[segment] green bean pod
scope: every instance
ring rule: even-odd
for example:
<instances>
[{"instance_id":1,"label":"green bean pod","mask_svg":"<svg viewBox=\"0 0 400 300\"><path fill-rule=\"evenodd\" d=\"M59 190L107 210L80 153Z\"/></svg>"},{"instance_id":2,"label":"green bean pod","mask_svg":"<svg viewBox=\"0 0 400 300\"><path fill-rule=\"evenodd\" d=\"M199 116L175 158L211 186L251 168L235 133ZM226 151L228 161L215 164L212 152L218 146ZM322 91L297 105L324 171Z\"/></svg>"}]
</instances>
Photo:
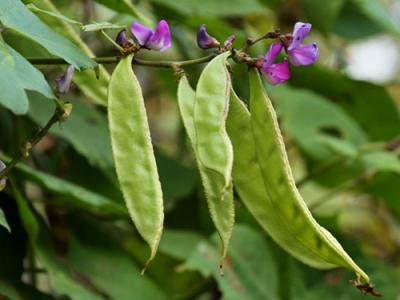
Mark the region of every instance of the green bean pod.
<instances>
[{"instance_id":1,"label":"green bean pod","mask_svg":"<svg viewBox=\"0 0 400 300\"><path fill-rule=\"evenodd\" d=\"M283 248L289 253L304 263L316 268L325 269L343 266L352 270L357 274L358 281L361 275L368 283L370 279L353 261L333 236L314 219L297 189L293 178L273 106L265 92L258 74L254 69L250 76L250 101L251 115L237 96L232 91L229 116L227 123L228 132L233 144L235 159L233 169L233 182L238 193L243 202L264 230Z\"/></svg>"},{"instance_id":2,"label":"green bean pod","mask_svg":"<svg viewBox=\"0 0 400 300\"><path fill-rule=\"evenodd\" d=\"M117 175L123 195L131 217L139 233L151 248L151 253L146 265L153 259L156 253L163 229L163 197L155 160L141 88L137 79L132 70L132 64L133 54L121 59L111 77L108 95L108 115L111 140Z\"/></svg>"},{"instance_id":3,"label":"green bean pod","mask_svg":"<svg viewBox=\"0 0 400 300\"><path fill-rule=\"evenodd\" d=\"M196 139L196 150L199 161L202 166L222 177L223 183L220 189L221 197L223 199L225 190L231 185L231 177L233 161L233 151L232 146L226 131L225 124L229 106L230 80L230 76L226 66L226 61L231 52L226 52L219 55L209 62L202 72L197 85L194 110L194 120Z\"/></svg>"},{"instance_id":4,"label":"green bean pod","mask_svg":"<svg viewBox=\"0 0 400 300\"><path fill-rule=\"evenodd\" d=\"M225 193L224 201L221 201L221 195L220 188L223 183L221 180L223 178L213 171L211 171L201 165L199 161L196 146L196 138L194 121L193 117L194 113L195 93L189 84L186 76L182 76L179 82L178 91L178 104L182 120L186 131L194 151L206 197L208 206L212 220L222 241L222 254L221 261L226 256L228 245L232 232L234 224L234 208L232 184L229 187Z\"/></svg>"}]
</instances>

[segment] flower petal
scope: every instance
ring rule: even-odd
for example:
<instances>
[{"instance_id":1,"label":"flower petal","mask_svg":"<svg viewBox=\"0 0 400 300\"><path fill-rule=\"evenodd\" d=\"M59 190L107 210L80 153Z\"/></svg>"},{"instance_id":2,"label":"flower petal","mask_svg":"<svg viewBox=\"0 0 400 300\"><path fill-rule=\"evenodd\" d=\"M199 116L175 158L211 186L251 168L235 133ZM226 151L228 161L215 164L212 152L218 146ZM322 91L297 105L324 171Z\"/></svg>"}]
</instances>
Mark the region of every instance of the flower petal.
<instances>
[{"instance_id":1,"label":"flower petal","mask_svg":"<svg viewBox=\"0 0 400 300\"><path fill-rule=\"evenodd\" d=\"M270 83L274 85L283 83L283 82L287 81L290 77L290 71L289 64L287 60L283 60L283 61L277 64L273 64L269 66L263 66L262 71L265 75Z\"/></svg>"},{"instance_id":2,"label":"flower petal","mask_svg":"<svg viewBox=\"0 0 400 300\"><path fill-rule=\"evenodd\" d=\"M149 38L145 45L147 47L154 50L158 50L163 51L171 47L171 39L169 27L168 23L164 20L161 20L157 26L155 33Z\"/></svg>"},{"instance_id":3,"label":"flower petal","mask_svg":"<svg viewBox=\"0 0 400 300\"><path fill-rule=\"evenodd\" d=\"M137 22L134 22L131 26L131 31L139 43L140 45L144 46L149 39L153 34L153 30Z\"/></svg>"},{"instance_id":4,"label":"flower petal","mask_svg":"<svg viewBox=\"0 0 400 300\"><path fill-rule=\"evenodd\" d=\"M115 40L118 45L123 46L124 42L128 41L127 40L126 34L126 30L124 29L122 30L121 30L118 34L116 38L116 40Z\"/></svg>"},{"instance_id":5,"label":"flower petal","mask_svg":"<svg viewBox=\"0 0 400 300\"><path fill-rule=\"evenodd\" d=\"M56 91L61 94L65 94L69 91L73 76L74 72L74 66L69 64L63 75L56 79Z\"/></svg>"},{"instance_id":6,"label":"flower petal","mask_svg":"<svg viewBox=\"0 0 400 300\"><path fill-rule=\"evenodd\" d=\"M206 28L205 24L202 24L199 28L197 32L197 42L198 46L202 49L206 49L218 47L220 44L214 37L210 36L206 30Z\"/></svg>"},{"instance_id":7,"label":"flower petal","mask_svg":"<svg viewBox=\"0 0 400 300\"><path fill-rule=\"evenodd\" d=\"M297 22L294 27L293 36L293 40L291 44L289 45L288 50L292 50L299 46L301 43L309 33L311 29L312 25L309 23Z\"/></svg>"},{"instance_id":8,"label":"flower petal","mask_svg":"<svg viewBox=\"0 0 400 300\"><path fill-rule=\"evenodd\" d=\"M282 50L283 46L281 42L275 42L271 44L270 48L264 57L264 68L273 64L276 58Z\"/></svg>"},{"instance_id":9,"label":"flower petal","mask_svg":"<svg viewBox=\"0 0 400 300\"><path fill-rule=\"evenodd\" d=\"M300 45L292 50L288 50L288 55L291 63L296 66L302 65L307 66L305 65L310 65L315 63L319 56L319 50L315 42L311 44L304 45Z\"/></svg>"}]
</instances>

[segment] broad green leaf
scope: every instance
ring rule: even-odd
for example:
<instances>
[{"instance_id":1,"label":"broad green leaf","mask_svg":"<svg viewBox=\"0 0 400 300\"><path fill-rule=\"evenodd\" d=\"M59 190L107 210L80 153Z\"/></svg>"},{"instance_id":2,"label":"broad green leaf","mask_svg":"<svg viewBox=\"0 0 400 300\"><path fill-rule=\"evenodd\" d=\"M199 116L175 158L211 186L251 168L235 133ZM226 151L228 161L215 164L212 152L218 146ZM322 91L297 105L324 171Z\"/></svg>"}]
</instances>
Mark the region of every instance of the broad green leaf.
<instances>
[{"instance_id":1,"label":"broad green leaf","mask_svg":"<svg viewBox=\"0 0 400 300\"><path fill-rule=\"evenodd\" d=\"M23 114L27 112L28 108L28 99L25 93L16 70L16 64L13 57L8 49L4 43L0 40L0 104L14 112L16 114Z\"/></svg>"},{"instance_id":2,"label":"broad green leaf","mask_svg":"<svg viewBox=\"0 0 400 300\"><path fill-rule=\"evenodd\" d=\"M180 79L178 90L178 103L180 112L186 131L191 142L200 174L211 217L212 220L222 241L222 259L226 254L234 223L234 207L232 186L225 192L223 201L221 198L221 188L224 184L220 175L207 169L201 164L199 156L197 152L197 139L194 118L194 112L196 97L194 90L190 86L185 76Z\"/></svg>"},{"instance_id":3,"label":"broad green leaf","mask_svg":"<svg viewBox=\"0 0 400 300\"><path fill-rule=\"evenodd\" d=\"M362 159L364 162L367 168L370 168L379 172L392 172L400 174L400 158L395 153L387 151L381 150L382 151L377 151L363 155Z\"/></svg>"},{"instance_id":4,"label":"broad green leaf","mask_svg":"<svg viewBox=\"0 0 400 300\"><path fill-rule=\"evenodd\" d=\"M272 218L272 221L265 220L271 225L269 232L284 249L303 262L316 268L327 269L342 266L354 271L359 281L361 277L369 283L369 278L351 258L333 236L314 219L296 187L273 106L265 91L260 78L256 70L252 70L250 74L250 121L253 134L256 155L261 175L265 188L264 192L271 206L269 213L266 217ZM249 160L249 149L245 157ZM260 201L260 199L252 199L252 201Z\"/></svg>"},{"instance_id":5,"label":"broad green leaf","mask_svg":"<svg viewBox=\"0 0 400 300\"><path fill-rule=\"evenodd\" d=\"M28 179L56 194L60 197L58 201L64 200L70 206L82 209L86 209L99 214L108 214L120 216L126 216L127 213L123 206L101 195L86 189L80 186L43 172L31 168L23 164L17 164L17 170Z\"/></svg>"},{"instance_id":6,"label":"broad green leaf","mask_svg":"<svg viewBox=\"0 0 400 300\"><path fill-rule=\"evenodd\" d=\"M99 22L101 23L96 23L86 24L82 26L82 29L85 31L96 31L108 29L121 29L127 27L126 25L120 25L107 22Z\"/></svg>"},{"instance_id":7,"label":"broad green leaf","mask_svg":"<svg viewBox=\"0 0 400 300\"><path fill-rule=\"evenodd\" d=\"M136 17L147 25L152 26L154 22L138 10L136 6L129 0L97 0L95 1L111 9L121 13L128 14L132 15L132 16Z\"/></svg>"},{"instance_id":8,"label":"broad green leaf","mask_svg":"<svg viewBox=\"0 0 400 300\"><path fill-rule=\"evenodd\" d=\"M121 60L113 72L110 82L108 101L109 126L114 159L118 178L129 213L138 231L150 247L151 253L146 265L155 257L162 232L164 216L163 207L163 197L157 169L143 97L140 85L132 69L132 63L133 55L129 55Z\"/></svg>"},{"instance_id":9,"label":"broad green leaf","mask_svg":"<svg viewBox=\"0 0 400 300\"><path fill-rule=\"evenodd\" d=\"M99 77L97 80L92 70L87 70L79 72L75 72L73 80L86 96L88 97L97 104L103 105L107 105L107 90L110 76L104 66L100 65L98 67L99 73ZM43 14L40 14L41 19L49 26L62 35L70 40L88 56L93 58L95 55L87 45L82 40L71 25L64 21L56 18L47 16ZM60 13L50 0L33 0L31 2L41 9L44 9L55 14L59 15Z\"/></svg>"},{"instance_id":10,"label":"broad green leaf","mask_svg":"<svg viewBox=\"0 0 400 300\"><path fill-rule=\"evenodd\" d=\"M399 35L400 33L400 20L394 16L389 12L390 8L385 6L385 1L379 0L372 1L370 0L352 0L354 4L355 4L360 8L362 12L378 24L384 29L389 32Z\"/></svg>"},{"instance_id":11,"label":"broad green leaf","mask_svg":"<svg viewBox=\"0 0 400 300\"><path fill-rule=\"evenodd\" d=\"M51 128L50 132L67 140L81 154L86 157L91 164L99 167L107 171L112 170L114 165L106 117L95 109L94 107L87 104L81 100L77 100L72 103L73 107L67 122L60 125L56 125ZM28 114L31 119L41 126L45 124L54 112L55 107L53 103L46 103L42 97L35 93L29 93L30 107Z\"/></svg>"},{"instance_id":12,"label":"broad green leaf","mask_svg":"<svg viewBox=\"0 0 400 300\"><path fill-rule=\"evenodd\" d=\"M61 20L62 21L72 24L80 26L84 26L83 25L82 23L67 17L57 12L46 10L42 9L38 7L33 3L30 3L25 6L28 8L32 11L35 12L37 12L49 15L49 16L57 18Z\"/></svg>"},{"instance_id":13,"label":"broad green leaf","mask_svg":"<svg viewBox=\"0 0 400 300\"><path fill-rule=\"evenodd\" d=\"M174 10L180 14L194 16L192 15L213 16L213 17L220 16L240 16L249 14L254 13L258 13L260 14L267 9L257 1L259 0L246 0L246 4L244 6L243 1L239 0L221 0L217 1L211 0L205 0L201 1L193 0L177 0L173 1L165 0L151 0L151 2L163 5Z\"/></svg>"},{"instance_id":14,"label":"broad green leaf","mask_svg":"<svg viewBox=\"0 0 400 300\"><path fill-rule=\"evenodd\" d=\"M0 207L0 226L4 227L5 228L11 233L11 229L6 218L4 213L2 209Z\"/></svg>"},{"instance_id":15,"label":"broad green leaf","mask_svg":"<svg viewBox=\"0 0 400 300\"><path fill-rule=\"evenodd\" d=\"M287 86L280 86L278 87L270 88L271 96L276 102L279 115L282 119L282 126L287 132L305 152L314 158L321 160L328 159L331 155L331 151L324 141L321 140L321 135L332 135L356 146L366 143L368 138L358 124L351 119L342 109L327 99L311 91L302 89L294 89Z\"/></svg>"},{"instance_id":16,"label":"broad green leaf","mask_svg":"<svg viewBox=\"0 0 400 300\"><path fill-rule=\"evenodd\" d=\"M77 218L70 218L68 227L72 229L70 235L70 240L67 258L68 263L71 268L90 281L92 285L98 287L102 294L107 295L109 299L128 300L158 299L163 300L169 299L160 288L155 284L154 279L150 276L140 276L140 270L133 259L129 255L114 239L113 232L105 230L95 222L90 222ZM109 276L117 271L116 276Z\"/></svg>"},{"instance_id":17,"label":"broad green leaf","mask_svg":"<svg viewBox=\"0 0 400 300\"><path fill-rule=\"evenodd\" d=\"M187 231L182 230L166 229L163 234L163 238L161 240L159 248L161 253L162 252L180 260L185 260L189 257L187 256L194 251L199 243L204 237L199 234L192 231L186 230Z\"/></svg>"},{"instance_id":18,"label":"broad green leaf","mask_svg":"<svg viewBox=\"0 0 400 300\"><path fill-rule=\"evenodd\" d=\"M346 38L350 40L367 38L379 34L383 33L382 27L372 20L361 11L360 8L351 1L345 1L345 2L336 20L334 32L340 36Z\"/></svg>"},{"instance_id":19,"label":"broad green leaf","mask_svg":"<svg viewBox=\"0 0 400 300\"><path fill-rule=\"evenodd\" d=\"M328 1L310 0L303 0L302 5L308 19L312 25L318 29L325 34L329 34L332 30L334 26L335 22L340 10L344 3L344 0L332 0Z\"/></svg>"},{"instance_id":20,"label":"broad green leaf","mask_svg":"<svg viewBox=\"0 0 400 300\"><path fill-rule=\"evenodd\" d=\"M335 300L339 299L344 300L364 300L368 297L374 299L369 295L365 295L358 290L350 287L348 282L352 277L337 272L327 273L326 276L319 276L316 274L309 276L311 270L302 268L298 264L294 264L292 269L294 274L290 279L296 281L297 285L291 285L292 295L291 299L296 300L322 300ZM383 299L397 299L400 295L400 291L395 283L400 282L400 271L392 264L369 256L364 258L361 262L364 268L370 270L371 276L374 280L375 286L377 291L383 294ZM334 279L341 278L341 280L331 280Z\"/></svg>"},{"instance_id":21,"label":"broad green leaf","mask_svg":"<svg viewBox=\"0 0 400 300\"><path fill-rule=\"evenodd\" d=\"M185 270L198 270L205 276L213 276L223 294L223 299L235 300L244 299L254 300L263 299L278 299L277 265L274 262L275 259L268 244L262 235L258 232L250 228L243 225L237 225L233 232L228 258L230 262L225 268L224 276L220 276L215 266L219 258L219 252L216 243L218 238L215 234L210 241L204 240L199 243L194 251L190 255L182 268Z\"/></svg>"},{"instance_id":22,"label":"broad green leaf","mask_svg":"<svg viewBox=\"0 0 400 300\"><path fill-rule=\"evenodd\" d=\"M28 38L40 44L51 53L64 59L78 69L94 68L97 64L88 57L78 48L68 40L57 34L32 13L29 9L24 6L20 0L2 0L0 3L0 22L7 28L11 29Z\"/></svg>"},{"instance_id":23,"label":"broad green leaf","mask_svg":"<svg viewBox=\"0 0 400 300\"><path fill-rule=\"evenodd\" d=\"M354 159L358 154L358 150L356 146L353 144L345 140L338 138L325 135L320 135L319 138L320 142L326 145L330 150L336 154L342 155L342 156Z\"/></svg>"},{"instance_id":24,"label":"broad green leaf","mask_svg":"<svg viewBox=\"0 0 400 300\"><path fill-rule=\"evenodd\" d=\"M395 137L399 134L400 122L400 114L394 100L384 87L373 84L368 82L353 80L342 74L337 72L314 66L304 68L292 68L291 82L295 85L304 88L308 88L313 90L343 109L358 125L372 141L378 141L389 140ZM301 117L300 113L295 117Z\"/></svg>"},{"instance_id":25,"label":"broad green leaf","mask_svg":"<svg viewBox=\"0 0 400 300\"><path fill-rule=\"evenodd\" d=\"M164 205L166 211L173 208L177 200L189 194L192 190L197 179L196 173L193 169L189 168L178 161L160 152L156 152L155 155L156 160L162 188L165 201Z\"/></svg>"},{"instance_id":26,"label":"broad green leaf","mask_svg":"<svg viewBox=\"0 0 400 300\"><path fill-rule=\"evenodd\" d=\"M55 251L52 241L43 224L43 222L39 222L37 218L31 210L27 201L18 190L14 186L14 192L18 207L20 217L27 233L28 233L30 241L39 260L49 274L51 285L53 289L59 293L67 295L76 300L103 300L102 294L97 291L90 290L83 285L78 280L74 278L74 271L69 268L64 261L60 259Z\"/></svg>"},{"instance_id":27,"label":"broad green leaf","mask_svg":"<svg viewBox=\"0 0 400 300\"><path fill-rule=\"evenodd\" d=\"M8 49L14 59L15 65L15 70L18 76L21 86L26 90L35 91L50 99L55 98L55 97L51 88L47 82L45 78L41 72L30 64L26 59L11 47L7 46Z\"/></svg>"},{"instance_id":28,"label":"broad green leaf","mask_svg":"<svg viewBox=\"0 0 400 300\"><path fill-rule=\"evenodd\" d=\"M23 56L0 40L0 73L1 78L0 103L17 114L27 113L28 103L24 89L29 90L36 91L48 98L53 98L55 97L52 91L42 73L30 64Z\"/></svg>"}]
</instances>

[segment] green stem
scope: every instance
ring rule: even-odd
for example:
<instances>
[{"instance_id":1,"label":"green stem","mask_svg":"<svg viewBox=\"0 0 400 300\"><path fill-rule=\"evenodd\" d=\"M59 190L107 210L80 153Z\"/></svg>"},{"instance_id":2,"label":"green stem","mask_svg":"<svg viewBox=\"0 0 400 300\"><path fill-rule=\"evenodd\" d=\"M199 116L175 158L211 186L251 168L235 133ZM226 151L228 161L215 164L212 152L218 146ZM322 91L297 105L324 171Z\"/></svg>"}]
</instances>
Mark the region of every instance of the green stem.
<instances>
[{"instance_id":1,"label":"green stem","mask_svg":"<svg viewBox=\"0 0 400 300\"><path fill-rule=\"evenodd\" d=\"M6 176L11 172L18 162L28 157L29 153L36 144L40 142L40 141L48 132L53 125L59 121L63 120L63 117L65 112L63 106L58 105L55 110L54 114L52 116L43 128L38 131L35 135L28 140L24 142L20 149L20 150L0 173L0 180Z\"/></svg>"},{"instance_id":2,"label":"green stem","mask_svg":"<svg viewBox=\"0 0 400 300\"><path fill-rule=\"evenodd\" d=\"M134 65L138 65L152 67L160 67L176 69L176 68L205 63L209 61L215 57L218 53L213 53L213 54L195 59L180 61L172 61L160 60L162 61L145 60L134 58L133 63ZM38 58L32 57L27 59L29 62L35 65L61 65L68 64L68 62L61 58ZM118 57L97 57L92 59L99 64L114 64L118 63L119 59Z\"/></svg>"}]
</instances>

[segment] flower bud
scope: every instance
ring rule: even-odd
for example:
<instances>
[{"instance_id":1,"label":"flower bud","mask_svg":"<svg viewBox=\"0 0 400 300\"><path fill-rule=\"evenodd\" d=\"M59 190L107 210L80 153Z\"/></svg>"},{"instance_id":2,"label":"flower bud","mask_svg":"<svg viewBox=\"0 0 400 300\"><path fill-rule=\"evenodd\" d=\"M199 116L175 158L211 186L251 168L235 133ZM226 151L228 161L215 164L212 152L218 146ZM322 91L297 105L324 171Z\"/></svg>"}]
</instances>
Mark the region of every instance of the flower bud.
<instances>
[{"instance_id":1,"label":"flower bud","mask_svg":"<svg viewBox=\"0 0 400 300\"><path fill-rule=\"evenodd\" d=\"M199 29L197 33L197 42L198 46L202 49L216 48L220 46L220 45L219 41L215 38L211 36L207 33L205 24L202 24Z\"/></svg>"},{"instance_id":2,"label":"flower bud","mask_svg":"<svg viewBox=\"0 0 400 300\"><path fill-rule=\"evenodd\" d=\"M69 65L65 71L63 75L56 79L56 89L57 93L61 94L65 94L69 92L70 87L72 80L74 71L74 67L73 65Z\"/></svg>"},{"instance_id":3,"label":"flower bud","mask_svg":"<svg viewBox=\"0 0 400 300\"><path fill-rule=\"evenodd\" d=\"M125 48L129 48L133 46L134 44L133 40L128 38L126 34L126 30L124 29L118 33L118 34L115 41L118 45L125 49Z\"/></svg>"},{"instance_id":4,"label":"flower bud","mask_svg":"<svg viewBox=\"0 0 400 300\"><path fill-rule=\"evenodd\" d=\"M7 179L3 178L1 179L0 180L0 191L2 191L6 186L6 180ZM0 159L0 172L4 170L6 167L6 166Z\"/></svg>"},{"instance_id":5,"label":"flower bud","mask_svg":"<svg viewBox=\"0 0 400 300\"><path fill-rule=\"evenodd\" d=\"M232 34L234 35L230 35L224 42L224 47L227 48L231 48L232 44L235 40L236 39L236 35Z\"/></svg>"}]
</instances>

